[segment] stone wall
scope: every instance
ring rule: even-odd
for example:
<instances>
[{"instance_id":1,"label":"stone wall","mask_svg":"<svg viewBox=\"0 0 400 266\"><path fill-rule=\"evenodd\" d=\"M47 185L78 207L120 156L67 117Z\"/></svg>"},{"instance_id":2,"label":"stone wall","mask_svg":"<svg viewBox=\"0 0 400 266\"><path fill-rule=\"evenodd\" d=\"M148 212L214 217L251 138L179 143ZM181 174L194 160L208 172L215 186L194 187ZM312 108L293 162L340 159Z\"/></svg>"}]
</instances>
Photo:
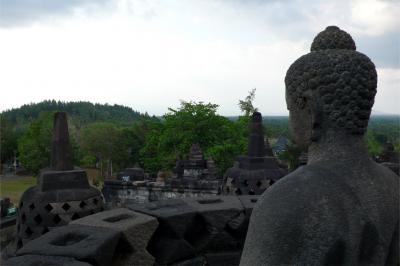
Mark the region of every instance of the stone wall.
<instances>
[{"instance_id":1,"label":"stone wall","mask_svg":"<svg viewBox=\"0 0 400 266\"><path fill-rule=\"evenodd\" d=\"M124 208L112 209L98 213L73 221L69 225L57 228L30 242L17 252L17 256L6 261L4 265L36 265L40 263L59 265L154 265L208 265L212 266L233 265L238 265L246 234L250 215L254 205L258 201L258 196L213 196L192 198L164 200L140 204L126 204Z\"/></svg>"},{"instance_id":2,"label":"stone wall","mask_svg":"<svg viewBox=\"0 0 400 266\"><path fill-rule=\"evenodd\" d=\"M219 182L215 181L208 181L204 182L204 185L190 186L182 186L171 184L154 185L155 181L153 184L137 182L127 182L116 180L111 181L106 181L103 190L103 194L107 202L114 206L120 206L126 203L143 203L156 201L170 199L178 199L192 197L200 197L204 196L217 195L220 193Z\"/></svg>"}]
</instances>

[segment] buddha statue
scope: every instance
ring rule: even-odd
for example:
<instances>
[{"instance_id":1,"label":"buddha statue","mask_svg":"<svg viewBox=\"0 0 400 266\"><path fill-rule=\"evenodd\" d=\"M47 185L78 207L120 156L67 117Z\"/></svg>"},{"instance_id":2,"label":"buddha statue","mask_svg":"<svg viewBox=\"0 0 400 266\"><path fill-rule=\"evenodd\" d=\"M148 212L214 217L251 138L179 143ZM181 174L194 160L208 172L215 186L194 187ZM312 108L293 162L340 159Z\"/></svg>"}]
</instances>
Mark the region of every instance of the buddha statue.
<instances>
[{"instance_id":1,"label":"buddha statue","mask_svg":"<svg viewBox=\"0 0 400 266\"><path fill-rule=\"evenodd\" d=\"M374 65L367 56L356 51L355 43L349 34L335 26L330 26L316 36L311 46L311 52L297 59L288 69L285 79L287 105L290 117L290 124L296 143L304 148L308 148L308 160L307 164L279 180L269 189L264 192L253 210L240 265L399 265L399 177L387 168L373 161L368 154L363 141L375 96L377 84L377 74Z\"/></svg>"}]
</instances>

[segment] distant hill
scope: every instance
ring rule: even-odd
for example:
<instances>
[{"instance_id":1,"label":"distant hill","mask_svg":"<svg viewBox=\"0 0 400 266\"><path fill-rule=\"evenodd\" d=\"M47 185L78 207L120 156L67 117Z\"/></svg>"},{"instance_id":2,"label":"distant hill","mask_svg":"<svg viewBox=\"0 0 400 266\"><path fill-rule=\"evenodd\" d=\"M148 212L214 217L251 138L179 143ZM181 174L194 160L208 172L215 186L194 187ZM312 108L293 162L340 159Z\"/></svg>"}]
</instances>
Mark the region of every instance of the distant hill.
<instances>
[{"instance_id":1,"label":"distant hill","mask_svg":"<svg viewBox=\"0 0 400 266\"><path fill-rule=\"evenodd\" d=\"M14 108L10 110L3 111L0 115L12 123L22 125L26 124L38 117L41 112L48 111L62 111L67 112L76 125L83 125L95 122L111 122L126 125L130 124L142 118L150 117L146 114L143 114L128 107L120 105L96 104L81 101L77 102L64 102L52 100L47 100L37 103L33 103L24 105L18 108Z\"/></svg>"}]
</instances>

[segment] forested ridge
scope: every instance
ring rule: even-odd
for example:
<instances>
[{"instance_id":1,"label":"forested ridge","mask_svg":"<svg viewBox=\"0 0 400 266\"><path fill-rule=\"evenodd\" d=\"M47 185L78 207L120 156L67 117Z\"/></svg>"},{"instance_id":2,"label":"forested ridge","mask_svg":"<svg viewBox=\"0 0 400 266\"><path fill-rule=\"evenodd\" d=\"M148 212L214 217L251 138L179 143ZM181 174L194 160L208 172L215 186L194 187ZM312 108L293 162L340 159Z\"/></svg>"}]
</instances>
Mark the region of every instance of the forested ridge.
<instances>
[{"instance_id":1,"label":"forested ridge","mask_svg":"<svg viewBox=\"0 0 400 266\"><path fill-rule=\"evenodd\" d=\"M67 102L51 100L46 100L41 102L22 105L21 107L8 110L2 112L1 116L5 119L14 124L21 126L31 122L33 119L37 118L41 112L45 112L62 111L68 113L69 117L73 119L76 124L85 124L96 122L111 122L126 125L134 122L143 117L149 116L132 109L132 108L116 104L112 105L87 102L83 101L73 102Z\"/></svg>"},{"instance_id":2,"label":"forested ridge","mask_svg":"<svg viewBox=\"0 0 400 266\"><path fill-rule=\"evenodd\" d=\"M54 112L63 111L68 114L70 137L74 161L74 165L84 167L101 167L102 177L124 168L139 165L149 172L155 174L160 170L170 171L178 158L184 158L192 145L198 142L206 156L214 158L220 175L232 164L237 155L247 153L248 127L250 116L257 108L253 108L254 90L246 99L238 102L242 115L226 117L218 115L218 105L199 102L181 102L181 107L171 108L160 118L138 112L129 107L119 105L95 104L88 102L74 102L46 101L40 103L23 105L22 107L2 112L0 117L1 163L11 165L16 155L23 168L36 175L40 169L49 165L50 161L51 139ZM400 148L400 116L383 116L371 116L365 140L371 156L380 156L386 143L390 141L398 152ZM285 136L289 141L286 151L279 157L295 168L299 156L301 152L291 140L288 116L264 116L263 121L266 135L272 145L279 136Z\"/></svg>"}]
</instances>

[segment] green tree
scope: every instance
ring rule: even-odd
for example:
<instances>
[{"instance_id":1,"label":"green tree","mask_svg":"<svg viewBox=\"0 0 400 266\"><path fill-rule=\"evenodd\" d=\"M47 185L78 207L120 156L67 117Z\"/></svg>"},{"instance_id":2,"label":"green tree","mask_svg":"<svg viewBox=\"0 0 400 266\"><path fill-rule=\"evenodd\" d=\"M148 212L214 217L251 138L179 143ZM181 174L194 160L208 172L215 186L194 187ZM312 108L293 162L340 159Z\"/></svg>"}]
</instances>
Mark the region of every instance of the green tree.
<instances>
[{"instance_id":1,"label":"green tree","mask_svg":"<svg viewBox=\"0 0 400 266\"><path fill-rule=\"evenodd\" d=\"M178 158L182 158L187 155L190 149L191 145L195 143L199 144L205 154L213 157L220 171L223 172L235 156L240 154L243 149L243 141L240 140L242 132L237 130L235 123L224 117L217 114L218 105L200 102L188 102L182 101L180 108L176 109L169 108L169 112L164 115L162 122L154 125L146 138L144 146L141 151L141 156L143 164L148 171L154 173L160 170L167 170L172 168Z\"/></svg>"},{"instance_id":2,"label":"green tree","mask_svg":"<svg viewBox=\"0 0 400 266\"><path fill-rule=\"evenodd\" d=\"M380 143L376 137L376 134L371 130L367 130L367 134L365 135L364 140L366 143L369 155L373 156L373 157L377 156L381 154L383 150L382 144Z\"/></svg>"},{"instance_id":3,"label":"green tree","mask_svg":"<svg viewBox=\"0 0 400 266\"><path fill-rule=\"evenodd\" d=\"M279 154L278 156L280 160L285 161L288 165L289 171L292 171L298 168L299 166L299 158L302 152L301 148L299 148L296 144L292 143L288 143L287 147L286 145L286 150Z\"/></svg>"},{"instance_id":4,"label":"green tree","mask_svg":"<svg viewBox=\"0 0 400 266\"><path fill-rule=\"evenodd\" d=\"M82 153L84 154L82 162L86 164L93 162L93 158L97 158L100 165L101 175L103 177L108 177L115 172L127 167L132 166L139 162L139 151L143 144L144 135L146 134L146 127L145 122L139 122L130 127L120 127L112 123L106 123L103 122L91 124L81 130L80 145L81 143Z\"/></svg>"},{"instance_id":5,"label":"green tree","mask_svg":"<svg viewBox=\"0 0 400 266\"><path fill-rule=\"evenodd\" d=\"M244 116L248 117L252 115L254 111L255 113L258 109L253 106L253 102L255 98L256 87L254 89L250 91L248 96L243 100L239 100L239 107Z\"/></svg>"},{"instance_id":6,"label":"green tree","mask_svg":"<svg viewBox=\"0 0 400 266\"><path fill-rule=\"evenodd\" d=\"M101 174L101 177L108 177L112 170L112 161L117 155L118 151L117 149L118 139L120 136L120 132L114 124L103 122L98 123L93 123L82 129L81 134L81 146L84 152L91 155L96 157L99 161Z\"/></svg>"},{"instance_id":7,"label":"green tree","mask_svg":"<svg viewBox=\"0 0 400 266\"><path fill-rule=\"evenodd\" d=\"M41 169L50 165L51 144L52 134L53 112L42 112L37 119L33 120L24 135L19 139L18 144L19 161L28 171L36 175L39 171Z\"/></svg>"},{"instance_id":8,"label":"green tree","mask_svg":"<svg viewBox=\"0 0 400 266\"><path fill-rule=\"evenodd\" d=\"M13 123L3 115L0 115L0 164L7 162L11 163L13 161L18 149L18 139L22 136L23 132L21 129L15 127L14 123Z\"/></svg>"}]
</instances>

